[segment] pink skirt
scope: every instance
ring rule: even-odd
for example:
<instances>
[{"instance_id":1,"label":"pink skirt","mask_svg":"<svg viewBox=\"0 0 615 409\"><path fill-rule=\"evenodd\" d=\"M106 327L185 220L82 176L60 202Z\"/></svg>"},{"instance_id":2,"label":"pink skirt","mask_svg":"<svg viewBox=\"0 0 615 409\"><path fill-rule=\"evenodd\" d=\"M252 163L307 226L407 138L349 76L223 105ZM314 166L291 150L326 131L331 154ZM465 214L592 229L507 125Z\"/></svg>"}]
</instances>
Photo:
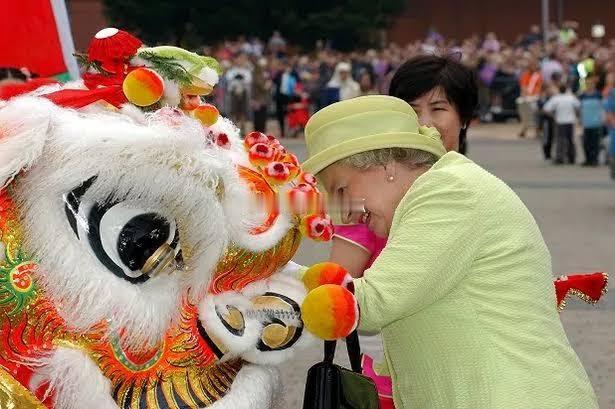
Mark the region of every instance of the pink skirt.
<instances>
[{"instance_id":1,"label":"pink skirt","mask_svg":"<svg viewBox=\"0 0 615 409\"><path fill-rule=\"evenodd\" d=\"M373 368L373 359L367 355L363 355L362 365L363 369L363 374L371 378L375 382L379 397L380 405L380 409L394 409L394 404L392 396L392 381L390 377L386 376L378 375Z\"/></svg>"}]
</instances>

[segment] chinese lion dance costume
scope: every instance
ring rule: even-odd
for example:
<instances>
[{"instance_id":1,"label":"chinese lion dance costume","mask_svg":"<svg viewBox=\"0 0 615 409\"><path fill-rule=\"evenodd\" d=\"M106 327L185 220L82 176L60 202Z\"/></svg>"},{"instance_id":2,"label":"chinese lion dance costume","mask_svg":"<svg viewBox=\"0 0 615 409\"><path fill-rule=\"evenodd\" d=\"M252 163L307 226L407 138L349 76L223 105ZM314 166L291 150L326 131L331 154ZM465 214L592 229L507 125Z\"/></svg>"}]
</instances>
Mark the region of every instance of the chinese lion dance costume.
<instances>
[{"instance_id":1,"label":"chinese lion dance costume","mask_svg":"<svg viewBox=\"0 0 615 409\"><path fill-rule=\"evenodd\" d=\"M355 328L359 314L353 296L329 270L319 282L308 286L297 277L299 268L290 261L304 235L317 240L328 240L333 232L313 176L302 173L297 158L272 137L253 132L242 141L235 126L199 98L211 91L218 78L216 61L175 47L146 48L129 33L109 28L98 33L82 59L87 68L80 83L48 86L0 102L0 386L0 408L175 408L250 409L274 407L279 383L276 366L315 337L343 338ZM302 308L311 295L310 291L326 283L325 304L321 287L318 307ZM309 312L315 331L305 324Z\"/></svg>"}]
</instances>

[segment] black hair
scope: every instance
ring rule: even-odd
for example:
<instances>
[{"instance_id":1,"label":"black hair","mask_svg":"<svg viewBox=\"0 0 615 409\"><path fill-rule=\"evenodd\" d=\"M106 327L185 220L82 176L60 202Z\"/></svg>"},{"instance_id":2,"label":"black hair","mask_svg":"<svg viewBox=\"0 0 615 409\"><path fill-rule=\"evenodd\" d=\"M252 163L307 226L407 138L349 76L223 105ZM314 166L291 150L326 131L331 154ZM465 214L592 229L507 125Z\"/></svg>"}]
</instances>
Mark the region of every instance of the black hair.
<instances>
[{"instance_id":1,"label":"black hair","mask_svg":"<svg viewBox=\"0 0 615 409\"><path fill-rule=\"evenodd\" d=\"M10 67L0 67L0 80L9 79L14 79L22 81L26 81L27 79L26 75L20 70L18 68Z\"/></svg>"},{"instance_id":2,"label":"black hair","mask_svg":"<svg viewBox=\"0 0 615 409\"><path fill-rule=\"evenodd\" d=\"M559 92L563 94L564 93L566 93L567 89L567 85L563 84L562 83L559 87Z\"/></svg>"},{"instance_id":3,"label":"black hair","mask_svg":"<svg viewBox=\"0 0 615 409\"><path fill-rule=\"evenodd\" d=\"M442 88L448 101L453 105L459 115L463 127L459 135L460 151L464 150L467 127L475 115L478 103L478 88L474 72L456 59L451 56L422 55L410 59L401 65L393 77L389 89L389 95L411 102L437 87Z\"/></svg>"}]
</instances>

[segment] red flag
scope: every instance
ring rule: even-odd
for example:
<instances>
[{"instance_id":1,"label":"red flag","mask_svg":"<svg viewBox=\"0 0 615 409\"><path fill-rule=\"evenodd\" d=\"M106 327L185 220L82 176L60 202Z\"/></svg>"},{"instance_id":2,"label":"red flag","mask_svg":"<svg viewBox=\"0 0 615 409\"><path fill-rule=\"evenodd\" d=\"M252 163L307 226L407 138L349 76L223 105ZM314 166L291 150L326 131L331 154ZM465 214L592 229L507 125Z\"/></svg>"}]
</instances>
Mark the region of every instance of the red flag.
<instances>
[{"instance_id":1,"label":"red flag","mask_svg":"<svg viewBox=\"0 0 615 409\"><path fill-rule=\"evenodd\" d=\"M64 0L30 0L26 1L3 1L0 15L0 66L20 68L24 67L43 77L47 77L63 75L68 80L67 72L75 80L78 76L78 67L73 56L74 48Z\"/></svg>"}]
</instances>

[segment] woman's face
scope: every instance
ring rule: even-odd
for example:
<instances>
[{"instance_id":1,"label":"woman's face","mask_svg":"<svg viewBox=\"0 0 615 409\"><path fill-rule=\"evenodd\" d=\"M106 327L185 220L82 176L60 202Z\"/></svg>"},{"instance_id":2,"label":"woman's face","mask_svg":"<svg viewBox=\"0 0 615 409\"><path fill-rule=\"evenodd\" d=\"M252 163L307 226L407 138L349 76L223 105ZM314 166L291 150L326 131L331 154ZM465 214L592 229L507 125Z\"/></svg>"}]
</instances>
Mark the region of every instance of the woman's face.
<instances>
[{"instance_id":1,"label":"woman's face","mask_svg":"<svg viewBox=\"0 0 615 409\"><path fill-rule=\"evenodd\" d=\"M350 166L335 164L328 167L318 175L329 195L331 210L340 215L343 223L348 224L365 223L369 229L379 236L387 237L391 227L394 213L401 200L412 184L420 174L424 173L425 169L411 169L396 162L386 166L374 166L364 171Z\"/></svg>"},{"instance_id":2,"label":"woman's face","mask_svg":"<svg viewBox=\"0 0 615 409\"><path fill-rule=\"evenodd\" d=\"M448 100L445 93L441 87L437 87L414 100L409 102L412 107L418 115L420 124L435 127L440 132L443 143L447 151L457 151L459 148L459 136L462 125L460 117L456 109Z\"/></svg>"}]
</instances>

